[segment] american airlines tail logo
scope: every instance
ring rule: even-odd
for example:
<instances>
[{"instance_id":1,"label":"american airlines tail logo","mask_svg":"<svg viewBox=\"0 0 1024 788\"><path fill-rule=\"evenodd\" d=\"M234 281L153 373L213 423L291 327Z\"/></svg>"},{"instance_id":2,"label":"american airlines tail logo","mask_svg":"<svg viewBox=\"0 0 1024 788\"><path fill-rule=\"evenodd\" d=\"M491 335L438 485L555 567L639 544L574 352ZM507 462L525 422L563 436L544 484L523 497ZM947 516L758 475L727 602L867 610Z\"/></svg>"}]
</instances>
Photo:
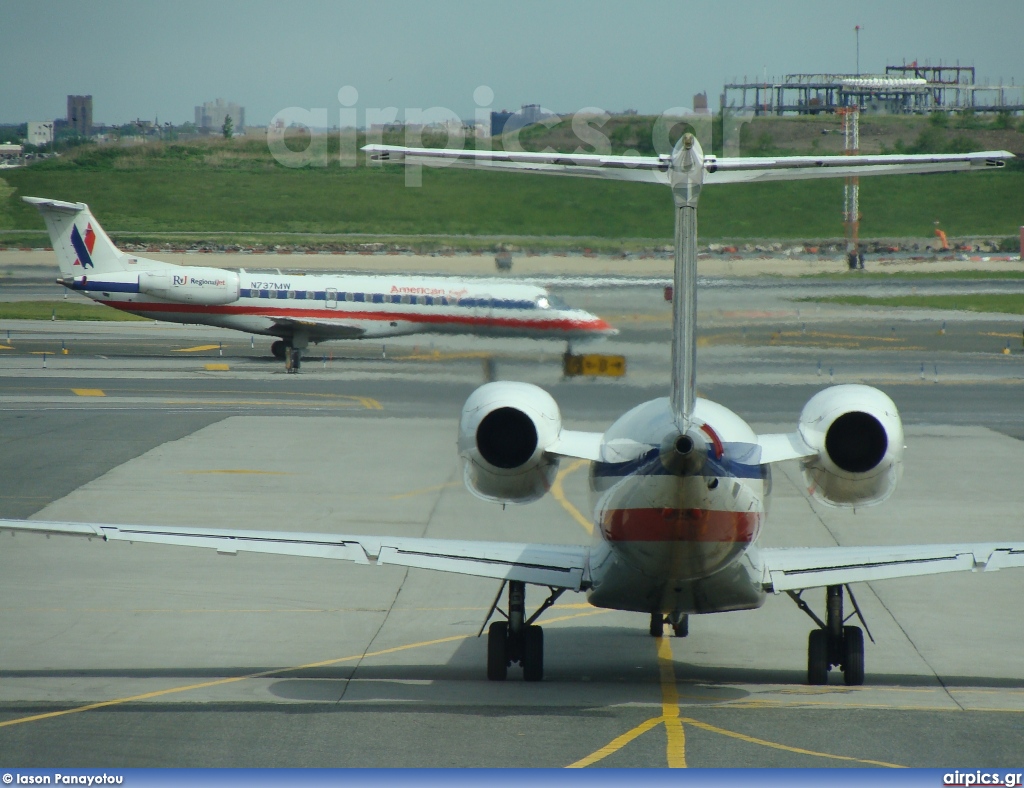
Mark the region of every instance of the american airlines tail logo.
<instances>
[{"instance_id":1,"label":"american airlines tail logo","mask_svg":"<svg viewBox=\"0 0 1024 788\"><path fill-rule=\"evenodd\" d=\"M74 224L71 235L71 242L77 256L74 262L75 267L80 265L84 269L93 268L94 264L92 260L91 255L95 245L96 236L90 222L87 226L84 241L79 231L78 226Z\"/></svg>"}]
</instances>

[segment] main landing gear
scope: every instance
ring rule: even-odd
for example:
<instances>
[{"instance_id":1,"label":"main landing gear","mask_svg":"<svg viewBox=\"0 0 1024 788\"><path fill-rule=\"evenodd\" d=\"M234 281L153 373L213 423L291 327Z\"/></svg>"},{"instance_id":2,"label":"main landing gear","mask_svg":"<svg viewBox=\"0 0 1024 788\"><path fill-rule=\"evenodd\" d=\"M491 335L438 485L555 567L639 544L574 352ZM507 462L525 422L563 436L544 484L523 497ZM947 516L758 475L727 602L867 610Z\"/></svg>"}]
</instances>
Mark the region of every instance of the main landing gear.
<instances>
[{"instance_id":1,"label":"main landing gear","mask_svg":"<svg viewBox=\"0 0 1024 788\"><path fill-rule=\"evenodd\" d=\"M509 666L517 663L522 666L524 681L540 681L543 677L543 629L533 623L563 593L565 589L550 589L551 593L538 610L529 618L525 618L525 583L518 581L508 581L508 614L496 607L506 583L500 588L488 614L488 618L496 610L506 616L507 621L493 621L488 629L487 652L487 678L492 681L504 681L507 677Z\"/></svg>"},{"instance_id":2,"label":"main landing gear","mask_svg":"<svg viewBox=\"0 0 1024 788\"><path fill-rule=\"evenodd\" d=\"M664 633L664 625L669 624L672 628L674 637L686 637L688 634L688 614L682 613L677 610L667 615L657 612L651 613L649 632L652 637L662 637Z\"/></svg>"},{"instance_id":3,"label":"main landing gear","mask_svg":"<svg viewBox=\"0 0 1024 788\"><path fill-rule=\"evenodd\" d=\"M285 361L285 368L288 373L294 373L298 371L301 365L301 358L302 352L299 347L294 347L291 341L287 340L277 340L271 344L271 351L275 358Z\"/></svg>"},{"instance_id":4,"label":"main landing gear","mask_svg":"<svg viewBox=\"0 0 1024 788\"><path fill-rule=\"evenodd\" d=\"M852 686L862 685L864 681L864 638L862 628L855 626L847 626L845 622L856 614L867 631L866 624L851 590L845 585L855 612L844 618L843 607L843 585L833 585L826 588L827 615L824 622L815 614L801 597L799 592L787 591L789 595L800 608L817 623L819 628L810 632L808 642L808 685L824 685L828 683L828 673L832 667L837 667L842 671L845 684Z\"/></svg>"}]
</instances>

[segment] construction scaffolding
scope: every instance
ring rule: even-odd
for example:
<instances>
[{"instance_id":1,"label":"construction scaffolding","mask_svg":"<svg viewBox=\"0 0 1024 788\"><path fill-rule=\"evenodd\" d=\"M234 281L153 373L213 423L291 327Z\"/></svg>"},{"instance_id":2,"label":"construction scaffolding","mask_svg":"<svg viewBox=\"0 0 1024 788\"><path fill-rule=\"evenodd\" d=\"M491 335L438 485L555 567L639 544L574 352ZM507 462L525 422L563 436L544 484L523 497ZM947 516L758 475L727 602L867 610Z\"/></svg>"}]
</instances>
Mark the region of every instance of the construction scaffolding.
<instances>
[{"instance_id":1,"label":"construction scaffolding","mask_svg":"<svg viewBox=\"0 0 1024 788\"><path fill-rule=\"evenodd\" d=\"M1024 112L1024 85L978 85L975 81L975 68L971 66L919 66L916 61L910 64L886 66L885 74L870 75L848 74L789 74L780 79L725 84L721 100L721 110L762 115L833 113L843 107L857 105L862 112L898 114L972 110L978 112Z\"/></svg>"},{"instance_id":2,"label":"construction scaffolding","mask_svg":"<svg viewBox=\"0 0 1024 788\"><path fill-rule=\"evenodd\" d=\"M859 240L859 223L861 216L859 210L859 177L854 176L845 178L843 214L846 233L846 250L849 269L863 269L864 262ZM842 116L844 137L844 154L850 156L859 155L859 122L860 108L856 105L839 108L836 112Z\"/></svg>"}]
</instances>

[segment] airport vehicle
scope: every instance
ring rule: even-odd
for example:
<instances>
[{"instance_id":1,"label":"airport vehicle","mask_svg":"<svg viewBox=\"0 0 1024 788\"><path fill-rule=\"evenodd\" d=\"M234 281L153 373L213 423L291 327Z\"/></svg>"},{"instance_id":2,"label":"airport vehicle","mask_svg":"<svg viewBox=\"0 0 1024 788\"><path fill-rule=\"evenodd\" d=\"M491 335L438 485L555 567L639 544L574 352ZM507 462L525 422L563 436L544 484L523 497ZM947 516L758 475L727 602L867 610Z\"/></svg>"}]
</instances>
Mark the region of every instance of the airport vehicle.
<instances>
[{"instance_id":1,"label":"airport vehicle","mask_svg":"<svg viewBox=\"0 0 1024 788\"><path fill-rule=\"evenodd\" d=\"M808 683L824 684L832 667L840 668L847 685L864 683L864 633L843 610L846 596L860 616L850 583L958 571L985 571L1024 566L1024 542L773 549L759 545L771 489L771 466L786 460L800 463L809 494L830 505L863 507L883 502L901 478L903 427L894 402L881 391L861 384L824 387L805 404L793 432L759 435L727 408L696 396L696 218L699 193L704 185L762 180L995 168L1011 155L1005 152L934 156L862 156L855 165L847 157L816 157L728 159L705 155L694 137L685 134L670 156L636 158L448 151L371 146L368 153L385 161L429 162L435 157L450 157L460 164L593 177L623 178L671 185L676 208L671 395L635 406L601 434L564 429L557 402L541 388L521 382L493 382L476 389L463 406L458 436L466 486L477 496L504 505L534 501L549 492L561 457L590 460L596 543L575 546L329 534L0 520L0 529L212 548L225 552L250 551L400 565L502 579L488 621L508 586L506 615L488 628L487 677L504 681L511 665L519 663L528 682L543 678L543 631L534 621L565 591L582 591L597 606L649 615L650 635L661 637L667 623L678 637L687 635L690 615L759 608L769 594L787 593L817 623L808 638ZM548 588L548 597L529 618L524 600L527 584ZM820 619L801 596L806 589L824 589L826 614Z\"/></svg>"},{"instance_id":2,"label":"airport vehicle","mask_svg":"<svg viewBox=\"0 0 1024 788\"><path fill-rule=\"evenodd\" d=\"M271 345L275 357L285 360L288 371L299 370L303 350L310 344L333 339L378 339L420 333L546 338L575 341L599 338L618 332L598 316L570 307L541 287L494 280L392 275L286 275L171 264L125 253L115 247L85 204L31 197L23 197L42 212L62 274L57 283L106 305L152 319L215 326L280 338Z\"/></svg>"}]
</instances>

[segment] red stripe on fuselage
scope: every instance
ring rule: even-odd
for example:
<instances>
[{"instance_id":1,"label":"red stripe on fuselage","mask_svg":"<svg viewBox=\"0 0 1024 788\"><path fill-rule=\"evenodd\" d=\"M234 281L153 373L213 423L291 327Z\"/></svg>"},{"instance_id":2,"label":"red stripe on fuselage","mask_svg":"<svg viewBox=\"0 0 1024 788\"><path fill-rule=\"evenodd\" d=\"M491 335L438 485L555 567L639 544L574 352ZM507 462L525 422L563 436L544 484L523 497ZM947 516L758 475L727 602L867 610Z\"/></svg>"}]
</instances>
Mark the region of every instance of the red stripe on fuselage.
<instances>
[{"instance_id":1,"label":"red stripe on fuselage","mask_svg":"<svg viewBox=\"0 0 1024 788\"><path fill-rule=\"evenodd\" d=\"M703 542L731 542L750 543L757 534L761 515L757 512L739 512L695 509L647 508L611 509L604 513L601 525L605 539L610 541Z\"/></svg>"},{"instance_id":2,"label":"red stripe on fuselage","mask_svg":"<svg viewBox=\"0 0 1024 788\"><path fill-rule=\"evenodd\" d=\"M192 304L129 302L108 300L99 303L130 312L168 312L194 314L260 316L270 318L318 318L340 321L348 320L399 321L426 324L447 324L471 326L494 326L498 327L566 330L607 331L612 328L606 321L599 319L592 321L564 319L552 319L504 318L439 313L364 311L359 312L344 310L277 308L273 309L250 307L196 305Z\"/></svg>"}]
</instances>

